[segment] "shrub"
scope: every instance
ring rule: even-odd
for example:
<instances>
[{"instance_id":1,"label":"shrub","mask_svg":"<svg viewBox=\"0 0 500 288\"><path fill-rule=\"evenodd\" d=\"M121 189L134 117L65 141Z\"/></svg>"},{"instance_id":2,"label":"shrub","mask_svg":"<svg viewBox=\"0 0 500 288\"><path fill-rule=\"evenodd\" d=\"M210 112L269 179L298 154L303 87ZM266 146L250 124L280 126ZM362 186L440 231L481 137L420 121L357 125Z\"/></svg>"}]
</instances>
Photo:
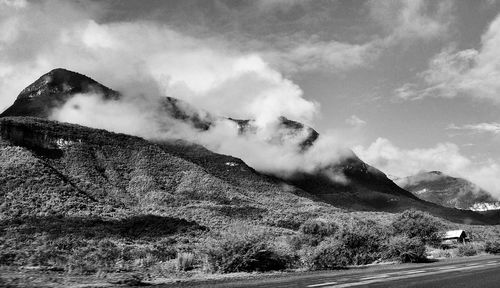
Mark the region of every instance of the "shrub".
<instances>
[{"instance_id":1,"label":"shrub","mask_svg":"<svg viewBox=\"0 0 500 288\"><path fill-rule=\"evenodd\" d=\"M405 235L409 238L418 238L425 244L433 245L434 246L440 243L439 231L441 227L441 225L438 219L425 212L414 210L407 210L402 213L398 215L392 224L393 231L395 235Z\"/></svg>"},{"instance_id":2,"label":"shrub","mask_svg":"<svg viewBox=\"0 0 500 288\"><path fill-rule=\"evenodd\" d=\"M322 242L314 251L311 256L310 265L312 270L318 270L335 269L344 268L352 262L352 256L349 249L346 248L342 242L336 239L330 239Z\"/></svg>"},{"instance_id":3,"label":"shrub","mask_svg":"<svg viewBox=\"0 0 500 288\"><path fill-rule=\"evenodd\" d=\"M153 255L157 261L166 261L177 258L177 252L176 248L171 241L166 240L162 240L154 244L152 251L151 249L152 256Z\"/></svg>"},{"instance_id":4,"label":"shrub","mask_svg":"<svg viewBox=\"0 0 500 288\"><path fill-rule=\"evenodd\" d=\"M330 222L326 222L318 219L310 219L306 221L300 226L299 231L303 233L304 234L313 235L321 237L325 237L329 236L334 235L337 230L338 230L338 226L334 223Z\"/></svg>"},{"instance_id":5,"label":"shrub","mask_svg":"<svg viewBox=\"0 0 500 288\"><path fill-rule=\"evenodd\" d=\"M194 253L188 252L181 252L177 254L177 259L176 257L177 263L177 269L180 271L187 271L191 270L195 268L195 257Z\"/></svg>"},{"instance_id":6,"label":"shrub","mask_svg":"<svg viewBox=\"0 0 500 288\"><path fill-rule=\"evenodd\" d=\"M303 249L302 253L306 259L304 261L309 268L313 270L334 269L342 268L351 265L362 265L371 263L381 258L382 250L386 237L382 227L371 221L358 221L337 231L334 236L328 237L320 243L316 248L312 248L312 252L308 252L307 249Z\"/></svg>"},{"instance_id":7,"label":"shrub","mask_svg":"<svg viewBox=\"0 0 500 288\"><path fill-rule=\"evenodd\" d=\"M487 241L485 245L485 252L492 254L500 254L500 242L498 241Z\"/></svg>"},{"instance_id":8,"label":"shrub","mask_svg":"<svg viewBox=\"0 0 500 288\"><path fill-rule=\"evenodd\" d=\"M41 245L32 252L30 256L29 261L31 265L40 266L44 266L63 267L67 260L66 256L67 252L60 250L54 248L48 245Z\"/></svg>"},{"instance_id":9,"label":"shrub","mask_svg":"<svg viewBox=\"0 0 500 288\"><path fill-rule=\"evenodd\" d=\"M223 232L215 238L209 239L204 248L211 270L219 271L224 273L246 271L259 271L282 270L288 267L290 263L294 262L293 255L288 255L277 249L271 243L270 236L265 231L249 227L244 227L233 228Z\"/></svg>"},{"instance_id":10,"label":"shrub","mask_svg":"<svg viewBox=\"0 0 500 288\"><path fill-rule=\"evenodd\" d=\"M397 260L403 263L414 262L418 262L424 260L426 257L426 251L425 244L418 238L409 238L404 235L399 235L391 238L388 243L384 253L384 258Z\"/></svg>"},{"instance_id":11,"label":"shrub","mask_svg":"<svg viewBox=\"0 0 500 288\"><path fill-rule=\"evenodd\" d=\"M348 252L350 256L349 264L356 265L362 265L371 263L380 258L381 256L383 246L386 237L382 227L371 221L366 222L358 222L353 225L346 227L338 231L338 233L334 237L339 240Z\"/></svg>"},{"instance_id":12,"label":"shrub","mask_svg":"<svg viewBox=\"0 0 500 288\"><path fill-rule=\"evenodd\" d=\"M457 256L463 257L464 256L473 256L478 254L478 252L476 248L473 244L468 243L466 244L458 245Z\"/></svg>"},{"instance_id":13,"label":"shrub","mask_svg":"<svg viewBox=\"0 0 500 288\"><path fill-rule=\"evenodd\" d=\"M75 250L68 260L68 267L70 271L80 273L94 273L98 271L109 271L113 269L115 265L119 260L121 254L119 248L112 242L108 240L101 240L94 246L91 242L89 246L81 247Z\"/></svg>"}]
</instances>

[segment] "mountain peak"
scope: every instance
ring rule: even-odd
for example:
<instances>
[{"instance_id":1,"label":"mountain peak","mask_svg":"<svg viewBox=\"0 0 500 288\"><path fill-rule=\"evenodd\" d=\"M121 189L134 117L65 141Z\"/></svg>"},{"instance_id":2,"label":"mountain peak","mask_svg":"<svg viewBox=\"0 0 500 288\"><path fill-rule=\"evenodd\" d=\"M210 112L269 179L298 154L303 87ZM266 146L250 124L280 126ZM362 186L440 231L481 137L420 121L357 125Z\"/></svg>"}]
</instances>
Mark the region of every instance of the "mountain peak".
<instances>
[{"instance_id":1,"label":"mountain peak","mask_svg":"<svg viewBox=\"0 0 500 288\"><path fill-rule=\"evenodd\" d=\"M18 99L33 98L48 93L81 93L88 92L91 87L97 88L99 90L110 90L110 89L100 84L96 81L82 74L62 68L56 68L43 75L37 80L26 88L19 94Z\"/></svg>"},{"instance_id":2,"label":"mountain peak","mask_svg":"<svg viewBox=\"0 0 500 288\"><path fill-rule=\"evenodd\" d=\"M54 108L61 107L69 98L78 93L96 93L101 94L104 99L118 99L119 93L82 74L62 68L56 68L43 75L30 85L21 91L13 105L3 112L0 117L15 116L30 116L44 118L48 118Z\"/></svg>"}]
</instances>

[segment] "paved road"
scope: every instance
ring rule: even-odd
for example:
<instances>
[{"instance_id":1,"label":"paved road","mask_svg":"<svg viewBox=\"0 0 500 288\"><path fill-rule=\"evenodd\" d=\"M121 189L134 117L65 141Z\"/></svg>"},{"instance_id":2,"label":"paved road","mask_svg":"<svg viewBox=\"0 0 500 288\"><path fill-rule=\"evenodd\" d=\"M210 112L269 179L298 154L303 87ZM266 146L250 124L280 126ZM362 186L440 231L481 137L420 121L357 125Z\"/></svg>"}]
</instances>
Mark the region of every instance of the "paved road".
<instances>
[{"instance_id":1,"label":"paved road","mask_svg":"<svg viewBox=\"0 0 500 288\"><path fill-rule=\"evenodd\" d=\"M393 265L383 268L354 269L345 271L339 271L293 274L282 277L253 279L253 280L224 281L178 284L173 287L212 287L216 288L239 287L273 287L277 288L292 287L319 288L366 287L422 287L429 288L438 287L442 288L477 287L485 288L492 287L500 287L500 257L480 257L448 262L441 262L426 264L416 264L403 267Z\"/></svg>"}]
</instances>

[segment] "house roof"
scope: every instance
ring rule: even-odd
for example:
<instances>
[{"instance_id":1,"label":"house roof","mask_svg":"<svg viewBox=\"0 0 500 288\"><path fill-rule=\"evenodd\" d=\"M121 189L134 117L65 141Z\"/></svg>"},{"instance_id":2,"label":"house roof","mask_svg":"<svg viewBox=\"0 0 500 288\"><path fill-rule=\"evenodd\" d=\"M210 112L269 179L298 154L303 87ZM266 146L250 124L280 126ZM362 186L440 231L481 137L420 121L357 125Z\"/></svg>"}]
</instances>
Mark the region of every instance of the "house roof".
<instances>
[{"instance_id":1,"label":"house roof","mask_svg":"<svg viewBox=\"0 0 500 288\"><path fill-rule=\"evenodd\" d=\"M450 230L452 231L447 231L444 237L442 238L460 238L463 232L465 234L464 236L466 235L464 230Z\"/></svg>"}]
</instances>

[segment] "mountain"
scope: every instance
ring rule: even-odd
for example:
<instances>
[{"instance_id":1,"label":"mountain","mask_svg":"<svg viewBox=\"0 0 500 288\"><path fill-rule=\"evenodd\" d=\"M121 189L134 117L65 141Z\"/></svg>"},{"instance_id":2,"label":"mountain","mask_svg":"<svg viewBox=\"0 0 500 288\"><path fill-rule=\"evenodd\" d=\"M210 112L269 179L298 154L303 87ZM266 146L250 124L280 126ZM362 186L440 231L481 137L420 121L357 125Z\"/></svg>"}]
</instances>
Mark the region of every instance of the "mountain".
<instances>
[{"instance_id":1,"label":"mountain","mask_svg":"<svg viewBox=\"0 0 500 288\"><path fill-rule=\"evenodd\" d=\"M76 94L81 93L94 93L100 95L107 100L118 99L120 93L110 89L90 78L81 74L67 70L59 68L46 73L33 83L21 91L13 105L0 114L0 117L17 116L29 116L45 118L49 118L52 109L60 107Z\"/></svg>"},{"instance_id":2,"label":"mountain","mask_svg":"<svg viewBox=\"0 0 500 288\"><path fill-rule=\"evenodd\" d=\"M447 207L462 209L468 209L476 211L480 211L500 209L500 202L496 199L488 192L471 182L462 178L451 177L439 171L431 171L429 172L421 172L415 175L399 179L396 182L399 186L411 192L421 199Z\"/></svg>"},{"instance_id":3,"label":"mountain","mask_svg":"<svg viewBox=\"0 0 500 288\"><path fill-rule=\"evenodd\" d=\"M276 134L269 140L271 143L280 144L288 139L298 137L302 137L303 141L298 144L302 151L304 151L311 147L318 138L320 134L312 128L305 125L299 122L288 119L282 116L278 118L276 130ZM256 133L257 127L254 120L244 119L245 120L239 119L228 118L228 120L235 122L237 125L239 134L246 135Z\"/></svg>"},{"instance_id":4,"label":"mountain","mask_svg":"<svg viewBox=\"0 0 500 288\"><path fill-rule=\"evenodd\" d=\"M277 226L298 225L280 222L283 214L335 213L339 209L311 200L309 195L300 189L258 173L237 158L213 153L200 146L176 141L158 145L137 137L31 117L5 117L0 120L0 218L35 216L63 215L67 216L152 214L185 219L210 227L227 224L236 219L259 222Z\"/></svg>"},{"instance_id":5,"label":"mountain","mask_svg":"<svg viewBox=\"0 0 500 288\"><path fill-rule=\"evenodd\" d=\"M46 120L52 109L60 107L74 95L88 91L108 101L120 101L121 94L83 75L63 69L54 69L23 90L14 104L1 114L0 129L2 138L0 188L3 215L31 213L36 215L46 213L128 213L132 211L143 213L148 211L195 221L207 226L220 225L236 218L295 227L308 215L332 214L341 210L328 205L351 210L399 212L413 207L456 222L477 223L496 223L500 220L469 211L446 208L422 200L398 186L383 173L363 162L351 150L339 161L309 173L301 172L286 178L261 174L236 158L211 152L203 147L180 140L150 142L141 138ZM160 110L168 117L177 119L201 131L209 131L217 118L174 98L163 98ZM303 137L298 148L304 151L311 148L320 136L315 130L298 122L280 117L277 132L269 141L278 143L296 137ZM250 138L255 131L254 121L229 119L237 124L239 132ZM297 214L302 215L291 222L288 218ZM342 182L334 178L342 174Z\"/></svg>"}]
</instances>

